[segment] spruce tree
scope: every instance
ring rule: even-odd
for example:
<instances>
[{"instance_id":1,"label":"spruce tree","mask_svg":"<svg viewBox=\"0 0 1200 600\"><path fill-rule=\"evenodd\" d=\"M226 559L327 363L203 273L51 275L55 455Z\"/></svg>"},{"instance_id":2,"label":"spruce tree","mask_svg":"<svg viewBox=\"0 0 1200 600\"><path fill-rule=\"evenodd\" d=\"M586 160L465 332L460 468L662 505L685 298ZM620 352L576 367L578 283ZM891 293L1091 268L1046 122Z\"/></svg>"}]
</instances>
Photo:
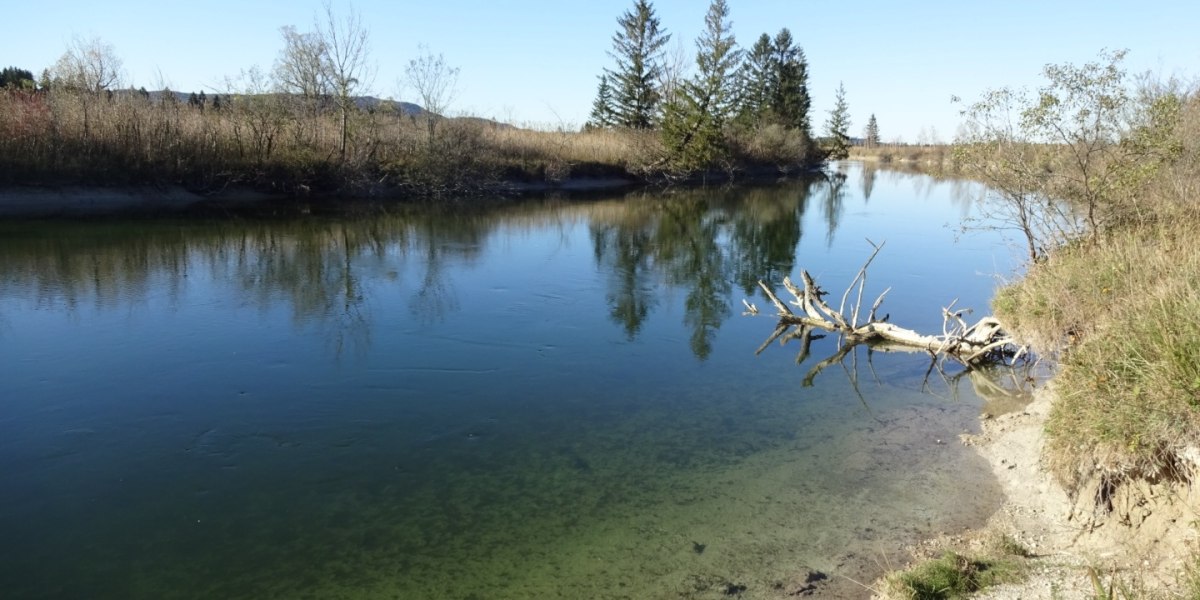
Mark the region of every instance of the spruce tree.
<instances>
[{"instance_id":1,"label":"spruce tree","mask_svg":"<svg viewBox=\"0 0 1200 600\"><path fill-rule=\"evenodd\" d=\"M661 96L658 84L661 68L662 49L670 39L670 35L663 30L651 4L648 0L635 0L633 8L622 15L618 20L619 28L613 36L613 50L610 54L616 61L616 68L606 72L613 94L612 107L616 125L638 129L652 128L658 120Z\"/></svg>"},{"instance_id":2,"label":"spruce tree","mask_svg":"<svg viewBox=\"0 0 1200 600\"><path fill-rule=\"evenodd\" d=\"M848 157L850 142L848 132L851 124L849 114L849 110L845 95L844 85L840 82L835 98L835 104L826 123L827 141L826 154L829 159L840 160Z\"/></svg>"},{"instance_id":3,"label":"spruce tree","mask_svg":"<svg viewBox=\"0 0 1200 600\"><path fill-rule=\"evenodd\" d=\"M15 67L8 67L0 71L0 88L33 89L36 85L33 72Z\"/></svg>"},{"instance_id":4,"label":"spruce tree","mask_svg":"<svg viewBox=\"0 0 1200 600\"><path fill-rule=\"evenodd\" d=\"M879 130L876 118L874 114L871 114L864 131L864 140L867 147L872 148L877 147L880 142L880 137Z\"/></svg>"},{"instance_id":5,"label":"spruce tree","mask_svg":"<svg viewBox=\"0 0 1200 600\"><path fill-rule=\"evenodd\" d=\"M607 73L600 75L597 94L587 126L590 128L608 128L614 126L616 117L614 113L612 89L609 82Z\"/></svg>"},{"instance_id":6,"label":"spruce tree","mask_svg":"<svg viewBox=\"0 0 1200 600\"><path fill-rule=\"evenodd\" d=\"M706 28L697 41L697 72L691 81L685 82L678 101L668 106L664 117L663 130L664 143L677 164L688 169L707 167L724 154L724 127L734 109L738 76L738 64L741 59L729 18L729 9L725 0L712 0L705 19Z\"/></svg>"},{"instance_id":7,"label":"spruce tree","mask_svg":"<svg viewBox=\"0 0 1200 600\"><path fill-rule=\"evenodd\" d=\"M790 31L784 27L773 39L764 32L747 55L743 67L742 97L739 117L747 124L757 126L770 123L801 130L806 138L811 135L809 112L811 102L807 87L807 63L801 48L795 44Z\"/></svg>"},{"instance_id":8,"label":"spruce tree","mask_svg":"<svg viewBox=\"0 0 1200 600\"><path fill-rule=\"evenodd\" d=\"M741 71L740 107L738 114L738 119L746 125L755 126L759 124L769 109L774 86L773 82L774 70L773 64L774 48L770 36L764 33L758 39L747 55Z\"/></svg>"},{"instance_id":9,"label":"spruce tree","mask_svg":"<svg viewBox=\"0 0 1200 600\"><path fill-rule=\"evenodd\" d=\"M778 32L773 41L773 57L771 63L774 71L771 81L771 109L777 119L786 126L798 128L808 136L811 131L809 116L811 101L807 86L808 76L806 59L802 49L794 43L793 37L786 27Z\"/></svg>"}]
</instances>

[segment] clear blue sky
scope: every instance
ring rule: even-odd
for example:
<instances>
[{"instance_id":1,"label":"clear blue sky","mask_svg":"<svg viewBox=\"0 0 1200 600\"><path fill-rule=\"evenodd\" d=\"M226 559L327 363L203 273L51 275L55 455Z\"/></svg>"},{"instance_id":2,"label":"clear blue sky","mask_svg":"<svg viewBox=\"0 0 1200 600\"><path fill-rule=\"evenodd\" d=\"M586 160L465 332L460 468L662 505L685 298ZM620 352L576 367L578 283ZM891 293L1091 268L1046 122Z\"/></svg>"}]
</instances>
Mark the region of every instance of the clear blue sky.
<instances>
[{"instance_id":1,"label":"clear blue sky","mask_svg":"<svg viewBox=\"0 0 1200 600\"><path fill-rule=\"evenodd\" d=\"M876 114L885 141L899 136L910 142L932 127L943 140L952 138L959 122L951 94L974 100L987 87L1037 85L1043 64L1092 60L1102 48L1129 48L1128 69L1191 77L1200 74L1200 2L1193 0L1008 0L993 2L969 0L877 1L729 0L736 36L747 47L762 33L788 27L808 55L815 124L823 124L839 80L845 83L856 135L871 113ZM617 17L632 5L632 0L397 1L357 0L353 4L371 30L372 59L378 66L371 92L379 96L410 100L395 84L420 43L444 54L448 63L461 68L459 93L450 111L545 127L579 125L586 119L600 70L612 63L607 54ZM39 72L60 57L73 35L98 36L113 45L124 62L127 84L154 89L162 82L182 91L222 91L225 78L254 65L269 69L281 46L280 27L289 24L308 31L320 6L319 0L108 0L6 2L4 35L0 38L0 63ZM702 27L707 0L657 0L654 4L664 27L693 54L693 41ZM344 12L347 1L333 0L335 9Z\"/></svg>"}]
</instances>

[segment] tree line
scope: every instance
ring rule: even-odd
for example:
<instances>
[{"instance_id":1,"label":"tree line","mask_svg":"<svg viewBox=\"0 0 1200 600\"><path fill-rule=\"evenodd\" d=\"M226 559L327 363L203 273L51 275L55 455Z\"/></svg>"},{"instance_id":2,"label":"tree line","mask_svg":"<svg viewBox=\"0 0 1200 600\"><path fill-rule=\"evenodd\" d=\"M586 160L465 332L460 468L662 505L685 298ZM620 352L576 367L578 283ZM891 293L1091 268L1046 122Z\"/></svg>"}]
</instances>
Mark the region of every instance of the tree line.
<instances>
[{"instance_id":1,"label":"tree line","mask_svg":"<svg viewBox=\"0 0 1200 600\"><path fill-rule=\"evenodd\" d=\"M724 166L741 156L753 155L755 149L777 161L808 164L829 158L844 158L848 153L850 119L844 88L839 88L837 102L826 124L826 133L819 146L814 145L808 84L808 63L803 50L786 27L773 36L763 33L748 51L739 47L734 34L727 0L712 0L705 16L705 28L696 41L695 68L691 77L684 77L682 65L672 63L664 50L672 37L663 26L650 0L635 0L633 6L618 18L610 52L614 65L600 73L598 88L586 129L620 128L659 131L666 153L665 160L685 171Z\"/></svg>"},{"instance_id":2,"label":"tree line","mask_svg":"<svg viewBox=\"0 0 1200 600\"><path fill-rule=\"evenodd\" d=\"M414 91L420 106L363 97L375 80L368 30L358 13L336 14L327 2L307 31L290 25L280 28L282 46L272 66L248 68L225 80L223 92L182 94L165 88L155 92L125 86L122 60L112 45L99 38L74 38L60 58L37 77L29 70L9 66L0 75L0 161L8 168L0 183L70 180L116 183L151 180L214 186L248 182L281 190L358 185L411 188L419 191L452 190L502 181L619 175L642 180L719 171L730 173L763 168L786 172L844 156L849 122L843 91L823 138L813 138L807 59L788 29L760 37L749 51L742 51L733 34L727 1L712 1L691 70L681 56L667 61L665 49L671 39L648 0L638 0L618 20L611 53L615 64L602 74L591 117L581 132L527 132L523 138L485 120L442 118L455 95L459 70L426 48L406 65L400 85Z\"/></svg>"}]
</instances>

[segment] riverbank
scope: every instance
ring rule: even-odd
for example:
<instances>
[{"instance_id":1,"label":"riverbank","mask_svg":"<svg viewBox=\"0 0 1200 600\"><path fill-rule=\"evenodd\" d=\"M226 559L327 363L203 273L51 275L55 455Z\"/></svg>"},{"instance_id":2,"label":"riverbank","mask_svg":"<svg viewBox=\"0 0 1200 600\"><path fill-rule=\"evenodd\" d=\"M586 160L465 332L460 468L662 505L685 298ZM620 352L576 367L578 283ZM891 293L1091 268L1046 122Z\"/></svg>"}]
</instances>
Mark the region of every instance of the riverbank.
<instances>
[{"instance_id":1,"label":"riverbank","mask_svg":"<svg viewBox=\"0 0 1200 600\"><path fill-rule=\"evenodd\" d=\"M915 550L919 557L937 556L947 551L970 557L996 555L988 540L1006 539L1006 560L1024 580L984 592L985 597L1012 598L1116 597L1147 598L1200 597L1200 537L1196 531L1200 502L1195 483L1200 475L1200 321L1200 249L1195 245L1200 173L1200 101L1195 93L1163 92L1144 107L1149 125L1130 134L1131 140L1085 166L1123 183L1079 194L1074 147L1017 146L1001 148L1011 154L998 157L997 145L965 145L963 175L984 181L998 190L993 199L997 217L1027 240L1031 259L1025 275L998 290L991 307L1008 329L1056 366L1051 388L1022 413L985 422L983 435L964 439L988 458L1008 498L1003 509L980 531L933 541ZM1020 179L1027 171L1003 166L1037 164L1038 179ZM1032 202L1057 197L1074 198L1076 206ZM1136 142L1146 151L1130 155L1117 152ZM1004 187L1014 177L1028 187ZM1061 229L1041 230L1045 223L1057 224Z\"/></svg>"},{"instance_id":2,"label":"riverbank","mask_svg":"<svg viewBox=\"0 0 1200 600\"><path fill-rule=\"evenodd\" d=\"M229 186L219 190L197 191L179 185L65 186L0 185L0 218L70 218L112 216L154 216L183 214L190 212L229 212L263 206L282 208L290 206L303 214L318 205L331 208L338 203L392 203L429 201L429 197L401 187L378 186L352 194L333 192L272 193L245 186ZM774 183L798 178L819 176L819 168L782 172L776 167L746 168L738 174L720 172L694 175L667 180L662 178L645 179L629 176L574 177L557 180L510 179L484 183L463 196L442 198L435 201L452 203L470 199L520 198L546 194L582 195L613 193L646 188L696 188L714 185Z\"/></svg>"},{"instance_id":3,"label":"riverbank","mask_svg":"<svg viewBox=\"0 0 1200 600\"><path fill-rule=\"evenodd\" d=\"M892 168L909 166L930 168L935 167L934 171L939 172L946 167L950 167L953 160L953 145L937 144L935 145L888 145L872 147L858 146L851 147L849 159L862 162L867 164Z\"/></svg>"},{"instance_id":4,"label":"riverbank","mask_svg":"<svg viewBox=\"0 0 1200 600\"><path fill-rule=\"evenodd\" d=\"M1049 386L1038 391L1034 403L1013 414L983 419L981 435L962 435L962 441L985 457L1004 492L1004 504L985 526L967 533L942 535L913 549L915 567L953 551L958 556L1001 560L1015 566L1016 581L981 591L977 598L1194 598L1200 586L1196 553L1200 540L1195 524L1200 513L1200 495L1193 483L1200 474L1200 452L1190 431L1196 419L1194 381L1196 337L1192 318L1172 327L1175 317L1192 314L1198 296L1195 283L1200 251L1181 241L1191 239L1192 215L1186 186L1172 199L1163 187L1152 193L1153 221L1112 232L1103 245L1083 244L1053 252L1048 261L1031 266L1026 276L1000 290L993 304L997 314L1023 338L1050 352L1059 365ZM872 586L886 597L908 597L890 585L902 576L894 573ZM997 554L997 540L1008 549Z\"/></svg>"},{"instance_id":5,"label":"riverbank","mask_svg":"<svg viewBox=\"0 0 1200 600\"><path fill-rule=\"evenodd\" d=\"M963 434L959 439L986 459L1006 498L998 511L980 528L966 532L944 534L912 548L915 563L937 559L949 551L961 556L997 560L997 546L1006 545L1016 575L1013 582L983 590L971 597L997 600L1097 598L1105 596L1096 586L1125 598L1172 597L1193 567L1193 554L1200 537L1192 525L1200 496L1192 486L1161 483L1141 482L1115 495L1110 514L1097 513L1092 496L1071 494L1057 481L1045 462L1046 422L1056 401L1054 385L1038 389L1032 402L1022 410L995 417L985 416L980 434ZM894 573L872 585L878 597L898 597L888 580L898 576ZM1191 473L1200 473L1200 464L1191 463Z\"/></svg>"},{"instance_id":6,"label":"riverbank","mask_svg":"<svg viewBox=\"0 0 1200 600\"><path fill-rule=\"evenodd\" d=\"M181 186L120 186L114 187L92 186L10 186L0 188L0 218L32 218L177 215L195 211L216 211L272 205L290 205L302 213L316 203L326 204L343 200L363 200L383 202L399 202L407 200L400 190L346 199L336 195L322 194L303 196L267 193L244 187L235 187L209 193L196 192ZM492 187L492 193L499 197L553 192L582 193L626 190L646 185L635 180L618 178L568 180L552 184L514 183Z\"/></svg>"}]
</instances>

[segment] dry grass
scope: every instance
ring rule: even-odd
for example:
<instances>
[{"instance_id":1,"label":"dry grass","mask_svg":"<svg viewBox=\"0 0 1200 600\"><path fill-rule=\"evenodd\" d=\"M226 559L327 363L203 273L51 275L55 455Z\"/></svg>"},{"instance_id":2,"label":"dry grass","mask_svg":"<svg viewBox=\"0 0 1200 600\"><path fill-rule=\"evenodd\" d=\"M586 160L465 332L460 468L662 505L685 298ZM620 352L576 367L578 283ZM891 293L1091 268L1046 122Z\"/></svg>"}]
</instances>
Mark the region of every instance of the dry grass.
<instances>
[{"instance_id":1,"label":"dry grass","mask_svg":"<svg viewBox=\"0 0 1200 600\"><path fill-rule=\"evenodd\" d=\"M655 132L616 130L596 130L581 132L553 131L549 132L514 128L490 128L484 137L488 146L495 154L514 164L541 164L547 166L553 175L566 175L562 169L586 169L599 165L617 166L630 173L643 172L664 153L660 138Z\"/></svg>"},{"instance_id":2,"label":"dry grass","mask_svg":"<svg viewBox=\"0 0 1200 600\"><path fill-rule=\"evenodd\" d=\"M661 152L656 133L605 131L584 133L531 131L471 118L439 120L432 140L425 121L384 110L353 113L346 161L341 161L339 123L332 111L314 110L283 97L225 97L223 108L202 110L180 103L153 101L128 92L110 97L63 92L34 93L0 90L0 163L6 166L3 183L51 183L120 184L131 182L180 183L201 187L246 183L272 188L352 186L367 181L385 180L398 185L446 185L462 178L486 183L500 177L559 179L599 174L631 176L642 172Z\"/></svg>"},{"instance_id":3,"label":"dry grass","mask_svg":"<svg viewBox=\"0 0 1200 600\"><path fill-rule=\"evenodd\" d=\"M953 161L953 146L940 144L934 145L906 145L882 144L874 147L854 146L850 148L850 159L885 163L912 163L937 166L939 168L948 168Z\"/></svg>"},{"instance_id":4,"label":"dry grass","mask_svg":"<svg viewBox=\"0 0 1200 600\"><path fill-rule=\"evenodd\" d=\"M432 137L425 118L402 115L385 105L351 114L347 152L342 157L340 121L335 111L279 95L224 96L220 110L149 98L127 91L109 95L56 90L41 92L0 89L0 184L181 184L202 190L237 184L283 193L326 191L373 193L382 187L408 191L418 195L456 194L491 188L502 182L559 182L572 178L653 179L667 174L669 162L657 131L603 130L581 132L527 130L476 118L438 119ZM732 153L709 167L729 172L765 165L785 171L816 162L807 141L766 126L739 140L730 132Z\"/></svg>"},{"instance_id":5,"label":"dry grass","mask_svg":"<svg viewBox=\"0 0 1200 600\"><path fill-rule=\"evenodd\" d=\"M1200 277L1200 207L1197 183L1200 179L1200 104L1193 97L1176 133L1184 148L1177 160L1116 209L1123 218L1097 236L1051 252L1047 261L1032 266L1024 279L998 293L993 305L998 315L1022 336L1044 349L1062 348L1059 396L1047 422L1047 458L1055 473L1073 491L1099 475L1109 486L1140 478L1177 480L1189 476L1181 467L1181 456L1200 439Z\"/></svg>"}]
</instances>

